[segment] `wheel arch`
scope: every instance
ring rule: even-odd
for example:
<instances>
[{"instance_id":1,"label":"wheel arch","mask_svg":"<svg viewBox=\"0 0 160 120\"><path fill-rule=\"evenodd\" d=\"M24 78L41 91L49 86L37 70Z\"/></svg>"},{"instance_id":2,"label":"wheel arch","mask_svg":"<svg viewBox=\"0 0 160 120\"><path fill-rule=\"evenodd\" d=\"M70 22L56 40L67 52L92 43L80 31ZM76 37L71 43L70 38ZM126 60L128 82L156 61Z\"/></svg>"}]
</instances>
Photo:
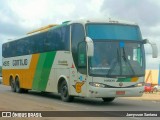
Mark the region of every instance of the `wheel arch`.
<instances>
[{"instance_id":1,"label":"wheel arch","mask_svg":"<svg viewBox=\"0 0 160 120\"><path fill-rule=\"evenodd\" d=\"M9 85L11 85L11 81L13 80L14 81L15 80L12 74L11 74L9 78Z\"/></svg>"},{"instance_id":2,"label":"wheel arch","mask_svg":"<svg viewBox=\"0 0 160 120\"><path fill-rule=\"evenodd\" d=\"M63 81L66 81L67 85L69 85L68 82L68 80L66 76L62 75L61 75L58 80L57 89L58 93L60 93L60 88Z\"/></svg>"}]
</instances>

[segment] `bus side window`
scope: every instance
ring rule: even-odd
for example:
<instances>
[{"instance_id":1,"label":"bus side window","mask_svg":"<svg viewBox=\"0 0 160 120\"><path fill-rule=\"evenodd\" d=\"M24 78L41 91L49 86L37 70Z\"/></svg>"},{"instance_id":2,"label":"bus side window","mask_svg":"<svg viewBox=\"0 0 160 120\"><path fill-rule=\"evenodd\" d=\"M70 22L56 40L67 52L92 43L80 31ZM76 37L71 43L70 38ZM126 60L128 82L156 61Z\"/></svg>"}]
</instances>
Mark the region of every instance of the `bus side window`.
<instances>
[{"instance_id":1,"label":"bus side window","mask_svg":"<svg viewBox=\"0 0 160 120\"><path fill-rule=\"evenodd\" d=\"M70 45L70 26L65 26L61 28L61 35L62 33L61 38L62 38L61 42L64 50L65 50L69 51Z\"/></svg>"},{"instance_id":2,"label":"bus side window","mask_svg":"<svg viewBox=\"0 0 160 120\"><path fill-rule=\"evenodd\" d=\"M71 48L74 62L77 68L78 66L78 44L83 41L84 41L85 36L84 29L83 25L78 23L75 23L71 25L71 33L72 31L71 36L72 34L71 39L72 39L71 42Z\"/></svg>"},{"instance_id":3,"label":"bus side window","mask_svg":"<svg viewBox=\"0 0 160 120\"><path fill-rule=\"evenodd\" d=\"M44 50L45 46L44 48L44 43L46 36L46 32L44 32L38 36L37 37L38 48L38 52L45 52L45 48Z\"/></svg>"},{"instance_id":4,"label":"bus side window","mask_svg":"<svg viewBox=\"0 0 160 120\"><path fill-rule=\"evenodd\" d=\"M87 62L86 55L86 42L81 42L80 44L79 42L78 49L78 67L83 68L81 67L86 67L86 60Z\"/></svg>"},{"instance_id":5,"label":"bus side window","mask_svg":"<svg viewBox=\"0 0 160 120\"><path fill-rule=\"evenodd\" d=\"M56 50L63 50L62 39L62 37L61 28L57 28L55 34L54 35L56 42Z\"/></svg>"},{"instance_id":6,"label":"bus side window","mask_svg":"<svg viewBox=\"0 0 160 120\"><path fill-rule=\"evenodd\" d=\"M12 57L16 55L16 42L14 40L12 44L10 44L9 48L10 48L9 52L10 50L10 57Z\"/></svg>"},{"instance_id":7,"label":"bus side window","mask_svg":"<svg viewBox=\"0 0 160 120\"><path fill-rule=\"evenodd\" d=\"M9 57L10 55L8 51L9 43L6 43L2 45L2 55L5 59L5 57Z\"/></svg>"},{"instance_id":8,"label":"bus side window","mask_svg":"<svg viewBox=\"0 0 160 120\"><path fill-rule=\"evenodd\" d=\"M60 36L60 32L59 28L55 28L57 29L52 29L48 31L47 36L47 38L45 42L46 47L49 47L45 49L47 50L45 51L53 51L60 50L59 43L60 45L59 41L61 41Z\"/></svg>"},{"instance_id":9,"label":"bus side window","mask_svg":"<svg viewBox=\"0 0 160 120\"><path fill-rule=\"evenodd\" d=\"M56 49L56 44L55 46L56 41L54 37L54 32L56 31L52 29L50 30L49 30L47 34L47 38L45 42L46 50L49 51L55 51Z\"/></svg>"},{"instance_id":10,"label":"bus side window","mask_svg":"<svg viewBox=\"0 0 160 120\"><path fill-rule=\"evenodd\" d=\"M70 43L69 42L70 38L69 34L70 36L70 27L68 26L63 26L62 28L58 28L49 30L46 35L47 35L47 36L44 42L45 46L45 50L48 51L64 50L68 50L69 51L70 46L69 48Z\"/></svg>"}]
</instances>

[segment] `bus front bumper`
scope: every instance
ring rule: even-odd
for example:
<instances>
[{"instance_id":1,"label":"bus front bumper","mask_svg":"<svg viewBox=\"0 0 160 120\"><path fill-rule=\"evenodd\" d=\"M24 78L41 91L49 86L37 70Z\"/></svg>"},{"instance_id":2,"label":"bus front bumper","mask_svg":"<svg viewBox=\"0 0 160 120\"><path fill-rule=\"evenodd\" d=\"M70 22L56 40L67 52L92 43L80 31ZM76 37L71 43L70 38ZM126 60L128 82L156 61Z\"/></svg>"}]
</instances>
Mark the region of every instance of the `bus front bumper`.
<instances>
[{"instance_id":1,"label":"bus front bumper","mask_svg":"<svg viewBox=\"0 0 160 120\"><path fill-rule=\"evenodd\" d=\"M103 88L90 86L88 90L88 95L86 96L91 97L103 98L108 97L135 97L142 96L144 91L144 86L140 87L128 88Z\"/></svg>"}]
</instances>

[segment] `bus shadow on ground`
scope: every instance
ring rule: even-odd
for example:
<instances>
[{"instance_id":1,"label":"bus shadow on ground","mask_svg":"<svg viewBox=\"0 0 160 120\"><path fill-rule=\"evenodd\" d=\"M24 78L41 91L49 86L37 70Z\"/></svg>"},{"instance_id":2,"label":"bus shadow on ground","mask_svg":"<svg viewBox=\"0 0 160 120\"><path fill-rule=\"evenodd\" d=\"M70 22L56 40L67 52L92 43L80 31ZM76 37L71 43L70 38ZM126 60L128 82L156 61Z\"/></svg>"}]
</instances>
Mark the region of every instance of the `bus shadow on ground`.
<instances>
[{"instance_id":1,"label":"bus shadow on ground","mask_svg":"<svg viewBox=\"0 0 160 120\"><path fill-rule=\"evenodd\" d=\"M34 91L32 90L27 93L23 93L26 94L27 94L40 97L52 99L59 100L61 100L61 98L59 94L52 93L48 92L44 92Z\"/></svg>"},{"instance_id":2,"label":"bus shadow on ground","mask_svg":"<svg viewBox=\"0 0 160 120\"><path fill-rule=\"evenodd\" d=\"M99 106L105 106L103 105L110 106L126 106L131 105L126 103L124 101L124 103L117 101L120 99L116 98L113 102L106 103L108 102L102 102L104 101L100 98L88 98L78 97L74 97L74 100L72 102L68 102L68 104L79 104L84 105ZM62 102L64 101L61 101L61 99L60 94L58 94L47 92L30 91L29 91L30 92L24 94L27 94L40 97L51 99ZM65 101L64 103L66 103Z\"/></svg>"}]
</instances>

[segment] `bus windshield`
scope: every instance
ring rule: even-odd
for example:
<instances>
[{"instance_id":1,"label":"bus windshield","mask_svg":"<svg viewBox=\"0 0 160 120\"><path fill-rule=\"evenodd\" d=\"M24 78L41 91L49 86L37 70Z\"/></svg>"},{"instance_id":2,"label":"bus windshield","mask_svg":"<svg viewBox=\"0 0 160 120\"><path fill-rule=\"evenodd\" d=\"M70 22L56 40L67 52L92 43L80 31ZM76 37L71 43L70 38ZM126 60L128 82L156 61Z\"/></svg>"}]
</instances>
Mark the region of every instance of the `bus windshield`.
<instances>
[{"instance_id":1,"label":"bus windshield","mask_svg":"<svg viewBox=\"0 0 160 120\"><path fill-rule=\"evenodd\" d=\"M90 74L108 76L131 76L144 76L145 69L144 64L144 52L143 47L141 43L132 42L108 41L94 41L94 56L90 58L89 62L90 64L89 69L90 67Z\"/></svg>"},{"instance_id":2,"label":"bus windshield","mask_svg":"<svg viewBox=\"0 0 160 120\"><path fill-rule=\"evenodd\" d=\"M141 42L141 34L139 29L138 26L121 25L109 24L87 24L86 27L87 36L88 36L93 39L94 45L94 56L89 58L89 73L93 75L99 76L118 77L122 77L144 76L145 71L144 50L143 44Z\"/></svg>"}]
</instances>

